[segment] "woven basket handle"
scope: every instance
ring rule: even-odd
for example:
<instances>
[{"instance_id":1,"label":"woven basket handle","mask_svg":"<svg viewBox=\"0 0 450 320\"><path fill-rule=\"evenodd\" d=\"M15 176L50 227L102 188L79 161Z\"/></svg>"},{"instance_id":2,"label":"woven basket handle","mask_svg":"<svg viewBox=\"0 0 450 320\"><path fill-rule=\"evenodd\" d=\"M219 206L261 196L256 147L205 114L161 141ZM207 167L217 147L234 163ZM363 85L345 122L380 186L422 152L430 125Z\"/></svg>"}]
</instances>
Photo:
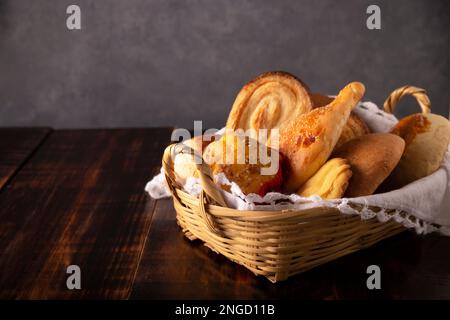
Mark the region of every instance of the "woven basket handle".
<instances>
[{"instance_id":1,"label":"woven basket handle","mask_svg":"<svg viewBox=\"0 0 450 320\"><path fill-rule=\"evenodd\" d=\"M393 114L395 110L395 107L401 98L408 95L412 95L416 99L422 110L422 114L427 114L431 112L431 104L425 89L420 88L412 86L406 85L395 90L391 93L384 103L383 107L386 112Z\"/></svg>"},{"instance_id":2,"label":"woven basket handle","mask_svg":"<svg viewBox=\"0 0 450 320\"><path fill-rule=\"evenodd\" d=\"M177 143L168 146L164 152L162 163L165 173L167 183L174 198L181 203L182 203L177 194L175 186L178 185L175 178L174 165L173 161L177 154L185 153L193 155L196 162L197 171L202 185L202 191L199 198L200 204L200 213L202 216L206 225L211 232L220 233L215 224L212 216L207 212L207 205L210 203L216 203L223 207L227 207L226 203L221 192L213 181L212 174L210 168L203 159L201 155L191 148L181 143Z\"/></svg>"}]
</instances>

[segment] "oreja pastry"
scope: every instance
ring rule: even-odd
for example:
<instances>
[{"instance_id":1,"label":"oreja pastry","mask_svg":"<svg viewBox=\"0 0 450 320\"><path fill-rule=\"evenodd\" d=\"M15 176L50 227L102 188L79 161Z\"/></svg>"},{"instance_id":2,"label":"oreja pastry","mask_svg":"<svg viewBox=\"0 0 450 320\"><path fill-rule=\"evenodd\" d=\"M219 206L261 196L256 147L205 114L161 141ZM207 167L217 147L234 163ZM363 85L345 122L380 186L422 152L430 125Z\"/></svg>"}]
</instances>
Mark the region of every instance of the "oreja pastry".
<instances>
[{"instance_id":1,"label":"oreja pastry","mask_svg":"<svg viewBox=\"0 0 450 320\"><path fill-rule=\"evenodd\" d=\"M345 193L345 197L356 197L369 195L373 194L377 188L389 175L394 169L403 154L405 143L403 139L396 135L388 133L375 133L358 137L347 142L334 152L332 156L346 159L349 163L353 173L347 189Z\"/></svg>"},{"instance_id":2,"label":"oreja pastry","mask_svg":"<svg viewBox=\"0 0 450 320\"><path fill-rule=\"evenodd\" d=\"M429 175L437 170L441 164L450 141L450 122L445 118L439 115L433 114L418 114L411 115L400 120L390 132L403 138L406 144L404 153L398 165L389 179L390 186L394 188L399 188L416 180Z\"/></svg>"},{"instance_id":3,"label":"oreja pastry","mask_svg":"<svg viewBox=\"0 0 450 320\"><path fill-rule=\"evenodd\" d=\"M176 155L174 161L174 165L175 179L179 184L184 185L188 177L198 177L197 169L193 154L187 153L181 153ZM203 138L205 137L201 135L200 136L196 136L191 139L181 142L185 145L191 148L200 155L202 155L202 152L211 141Z\"/></svg>"},{"instance_id":4,"label":"oreja pastry","mask_svg":"<svg viewBox=\"0 0 450 320\"><path fill-rule=\"evenodd\" d=\"M212 143L205 149L203 157L205 161L211 167L215 182L221 186L225 191L230 191L230 186L222 183L217 178L218 174L223 173L230 182L235 182L244 194L254 193L263 196L268 192L273 191L280 191L283 179L282 168L282 158L278 151L265 146L247 136L240 136L232 134L226 134L220 139Z\"/></svg>"},{"instance_id":5,"label":"oreja pastry","mask_svg":"<svg viewBox=\"0 0 450 320\"><path fill-rule=\"evenodd\" d=\"M329 160L309 179L300 188L297 192L300 196L308 197L313 195L317 195L324 199L334 199L341 198L344 194L352 174L351 167L346 159L338 158L334 158Z\"/></svg>"},{"instance_id":6,"label":"oreja pastry","mask_svg":"<svg viewBox=\"0 0 450 320\"><path fill-rule=\"evenodd\" d=\"M352 82L342 89L339 94L329 105L314 109L308 113L301 115L291 122L280 134L280 152L287 158L289 166L285 188L287 192L294 192L314 174L327 160L336 144L349 117L351 111L357 104L363 96L365 89L363 84L359 82Z\"/></svg>"},{"instance_id":7,"label":"oreja pastry","mask_svg":"<svg viewBox=\"0 0 450 320\"><path fill-rule=\"evenodd\" d=\"M268 72L259 76L245 85L238 94L233 105L226 124L226 128L235 130L238 129L253 129L257 130L262 129L267 129L270 136L270 129L286 127L290 122L302 114L309 112L313 107L307 88L301 81L291 74L284 72Z\"/></svg>"},{"instance_id":8,"label":"oreja pastry","mask_svg":"<svg viewBox=\"0 0 450 320\"><path fill-rule=\"evenodd\" d=\"M370 133L370 130L365 122L358 116L352 112L349 117L348 121L344 127L337 143L336 144L335 149L339 148L343 144L357 137Z\"/></svg>"}]
</instances>

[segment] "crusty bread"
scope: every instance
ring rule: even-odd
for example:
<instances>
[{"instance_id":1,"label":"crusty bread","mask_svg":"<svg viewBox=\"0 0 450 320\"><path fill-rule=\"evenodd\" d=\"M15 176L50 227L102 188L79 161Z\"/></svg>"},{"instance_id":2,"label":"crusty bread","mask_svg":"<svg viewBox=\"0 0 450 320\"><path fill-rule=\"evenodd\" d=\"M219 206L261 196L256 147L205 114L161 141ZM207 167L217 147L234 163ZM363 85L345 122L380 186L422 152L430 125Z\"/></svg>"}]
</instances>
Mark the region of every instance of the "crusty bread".
<instances>
[{"instance_id":1,"label":"crusty bread","mask_svg":"<svg viewBox=\"0 0 450 320\"><path fill-rule=\"evenodd\" d=\"M259 76L245 85L238 94L235 100L228 118L226 125L227 129L241 129L245 130L250 129L267 129L269 135L271 129L279 129L288 125L294 119L304 113L308 112L312 109L313 105L308 92L310 90L299 79L288 73L279 71L265 73Z\"/></svg>"},{"instance_id":2,"label":"crusty bread","mask_svg":"<svg viewBox=\"0 0 450 320\"><path fill-rule=\"evenodd\" d=\"M282 170L282 158L277 151L270 148L264 149L269 161L266 163L257 151L262 147L257 141L245 136L239 136L231 134L226 134L221 139L210 144L204 151L204 158L206 163L210 165L213 173L215 182L219 184L225 191L230 191L230 186L220 183L217 175L223 173L230 182L236 183L244 194L254 193L263 196L268 192L273 191L280 191L283 177ZM250 155L250 151L255 152L253 161ZM249 146L253 143L254 149ZM267 169L265 173L264 169Z\"/></svg>"},{"instance_id":3,"label":"crusty bread","mask_svg":"<svg viewBox=\"0 0 450 320\"><path fill-rule=\"evenodd\" d=\"M327 160L336 144L349 117L351 111L357 104L363 96L365 89L363 84L358 82L352 82L342 89L338 96L329 105L314 109L310 112L302 115L293 120L287 127L280 132L280 152L287 157L289 165L289 170L285 184L286 191L290 192L294 192L320 168Z\"/></svg>"},{"instance_id":4,"label":"crusty bread","mask_svg":"<svg viewBox=\"0 0 450 320\"><path fill-rule=\"evenodd\" d=\"M347 142L334 152L332 156L346 159L350 164L353 174L348 187L345 193L345 197L353 197L364 196L372 194L377 188L389 175L393 170L399 161L404 151L405 143L403 139L396 135L387 133L375 133L357 137Z\"/></svg>"},{"instance_id":5,"label":"crusty bread","mask_svg":"<svg viewBox=\"0 0 450 320\"><path fill-rule=\"evenodd\" d=\"M302 196L307 197L315 195L319 196L324 199L334 199L341 198L344 194L352 174L351 167L346 159L338 158L334 158L329 160L309 179L301 186L297 193Z\"/></svg>"},{"instance_id":6,"label":"crusty bread","mask_svg":"<svg viewBox=\"0 0 450 320\"><path fill-rule=\"evenodd\" d=\"M398 135L404 139L406 144L405 151L398 165L389 179L390 187L393 189L401 187L436 171L440 166L450 141L450 122L444 117L434 114L414 114L400 120L396 126L390 131L394 134Z\"/></svg>"}]
</instances>

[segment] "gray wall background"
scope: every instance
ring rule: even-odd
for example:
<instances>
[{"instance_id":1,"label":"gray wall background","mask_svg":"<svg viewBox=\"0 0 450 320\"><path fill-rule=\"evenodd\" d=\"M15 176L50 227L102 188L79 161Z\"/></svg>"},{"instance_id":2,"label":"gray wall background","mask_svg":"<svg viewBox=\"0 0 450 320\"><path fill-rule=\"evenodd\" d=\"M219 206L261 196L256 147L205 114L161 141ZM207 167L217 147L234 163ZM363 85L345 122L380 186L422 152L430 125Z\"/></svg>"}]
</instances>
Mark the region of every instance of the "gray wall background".
<instances>
[{"instance_id":1,"label":"gray wall background","mask_svg":"<svg viewBox=\"0 0 450 320\"><path fill-rule=\"evenodd\" d=\"M450 103L450 40L449 1L402 0L398 1L377 1L287 0L281 1L245 0L92 0L50 1L0 0L0 126L104 127L120 127L172 125L191 128L194 120L203 119L205 127L219 127L223 125L235 96L243 84L260 73L271 70L287 70L301 78L315 91L334 94L349 81L358 80L366 83L366 98L380 105L391 90L405 84L413 84L428 89L434 112L448 116ZM79 4L82 12L82 31L66 30L66 9L69 4ZM366 9L369 4L379 4L382 14L382 30L369 31L366 27ZM418 110L412 99L404 99L398 114L403 115Z\"/></svg>"}]
</instances>

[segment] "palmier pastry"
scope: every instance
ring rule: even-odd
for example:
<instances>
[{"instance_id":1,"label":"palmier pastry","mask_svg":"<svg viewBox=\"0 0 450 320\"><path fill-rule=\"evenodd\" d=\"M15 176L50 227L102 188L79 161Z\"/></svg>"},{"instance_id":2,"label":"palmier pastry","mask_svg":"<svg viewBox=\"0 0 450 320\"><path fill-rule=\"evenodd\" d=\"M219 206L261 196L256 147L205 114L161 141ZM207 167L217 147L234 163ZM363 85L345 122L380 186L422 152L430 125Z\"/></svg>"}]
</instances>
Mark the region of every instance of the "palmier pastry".
<instances>
[{"instance_id":1,"label":"palmier pastry","mask_svg":"<svg viewBox=\"0 0 450 320\"><path fill-rule=\"evenodd\" d=\"M245 85L241 90L235 100L228 118L226 125L227 129L253 129L257 130L262 129L267 129L269 135L271 129L285 127L293 120L302 114L309 112L313 107L307 88L301 81L289 73L283 72L269 72L261 75Z\"/></svg>"},{"instance_id":2,"label":"palmier pastry","mask_svg":"<svg viewBox=\"0 0 450 320\"><path fill-rule=\"evenodd\" d=\"M392 188L399 188L416 180L429 175L437 170L441 164L450 141L450 122L444 117L434 114L414 114L400 120L396 126L390 132L403 138L406 144L404 153L398 165L388 180Z\"/></svg>"},{"instance_id":3,"label":"palmier pastry","mask_svg":"<svg viewBox=\"0 0 450 320\"><path fill-rule=\"evenodd\" d=\"M314 174L327 160L336 144L349 117L351 111L357 104L363 96L365 89L363 84L358 82L353 82L344 87L336 98L327 106L316 108L309 112L298 117L287 126L280 135L280 152L288 158L289 170L285 184L286 191L290 192L294 192Z\"/></svg>"},{"instance_id":4,"label":"palmier pastry","mask_svg":"<svg viewBox=\"0 0 450 320\"><path fill-rule=\"evenodd\" d=\"M211 166L215 182L219 184L223 189L229 191L231 186L220 183L217 175L223 173L230 182L236 183L244 194L254 193L263 196L268 192L273 191L280 191L283 179L282 172L282 161L281 156L278 151L265 146L254 140L246 136L240 136L232 134L226 134L221 139L210 144L205 150L203 156L207 164Z\"/></svg>"}]
</instances>

